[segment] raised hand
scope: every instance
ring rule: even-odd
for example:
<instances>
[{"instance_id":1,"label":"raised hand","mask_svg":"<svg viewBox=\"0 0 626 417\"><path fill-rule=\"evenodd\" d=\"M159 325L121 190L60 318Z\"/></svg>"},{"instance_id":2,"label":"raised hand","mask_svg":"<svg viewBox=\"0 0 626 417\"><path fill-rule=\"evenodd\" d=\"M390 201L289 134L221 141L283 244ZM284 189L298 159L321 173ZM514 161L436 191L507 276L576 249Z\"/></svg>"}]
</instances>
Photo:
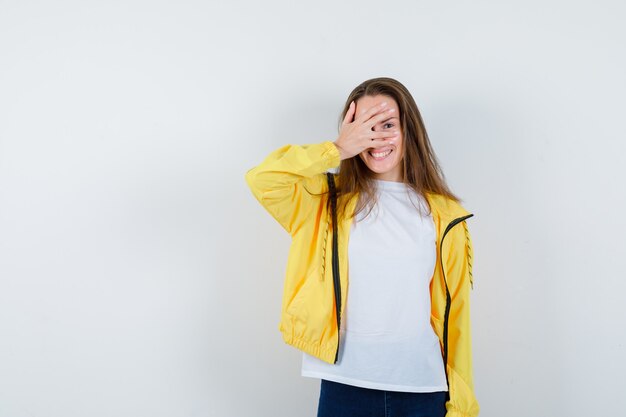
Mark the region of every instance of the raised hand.
<instances>
[{"instance_id":1,"label":"raised hand","mask_svg":"<svg viewBox=\"0 0 626 417\"><path fill-rule=\"evenodd\" d=\"M353 100L342 122L339 135L337 139L334 143L339 150L341 156L341 160L353 157L367 149L375 149L394 144L394 140L400 136L398 130L386 131L376 131L372 130L376 124L394 115L395 109L389 107L387 102L384 102L367 110L354 120L356 108L355 102Z\"/></svg>"}]
</instances>

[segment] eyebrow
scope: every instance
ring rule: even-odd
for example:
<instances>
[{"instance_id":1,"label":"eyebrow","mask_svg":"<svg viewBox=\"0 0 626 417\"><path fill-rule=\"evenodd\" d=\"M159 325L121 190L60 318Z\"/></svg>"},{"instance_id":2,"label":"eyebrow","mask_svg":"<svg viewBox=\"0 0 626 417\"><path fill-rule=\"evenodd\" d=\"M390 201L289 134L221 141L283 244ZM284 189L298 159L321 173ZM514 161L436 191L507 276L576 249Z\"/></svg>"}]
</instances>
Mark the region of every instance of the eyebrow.
<instances>
[{"instance_id":1,"label":"eyebrow","mask_svg":"<svg viewBox=\"0 0 626 417\"><path fill-rule=\"evenodd\" d=\"M395 117L391 117L381 122L384 123L385 123L389 121L394 119L398 119L398 118L394 116Z\"/></svg>"}]
</instances>

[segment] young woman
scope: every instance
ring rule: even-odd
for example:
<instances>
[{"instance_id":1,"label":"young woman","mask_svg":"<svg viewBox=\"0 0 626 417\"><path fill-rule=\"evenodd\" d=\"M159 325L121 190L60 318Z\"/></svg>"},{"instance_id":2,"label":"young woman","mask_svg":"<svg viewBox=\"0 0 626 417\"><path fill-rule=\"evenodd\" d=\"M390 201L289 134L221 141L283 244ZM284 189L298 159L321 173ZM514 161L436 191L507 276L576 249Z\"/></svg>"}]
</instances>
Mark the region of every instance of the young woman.
<instances>
[{"instance_id":1,"label":"young woman","mask_svg":"<svg viewBox=\"0 0 626 417\"><path fill-rule=\"evenodd\" d=\"M272 152L259 165L247 171L246 180L255 197L292 237L285 280L279 328L285 342L303 351L301 375L321 379L317 417L388 416L423 417L476 417L480 411L473 389L469 299L472 277L472 244L466 220L472 216L449 189L429 140L417 106L409 91L399 82L390 78L375 78L363 82L349 95L341 116L340 132L336 140L306 145L285 145ZM337 173L327 172L332 168L339 168Z\"/></svg>"}]
</instances>

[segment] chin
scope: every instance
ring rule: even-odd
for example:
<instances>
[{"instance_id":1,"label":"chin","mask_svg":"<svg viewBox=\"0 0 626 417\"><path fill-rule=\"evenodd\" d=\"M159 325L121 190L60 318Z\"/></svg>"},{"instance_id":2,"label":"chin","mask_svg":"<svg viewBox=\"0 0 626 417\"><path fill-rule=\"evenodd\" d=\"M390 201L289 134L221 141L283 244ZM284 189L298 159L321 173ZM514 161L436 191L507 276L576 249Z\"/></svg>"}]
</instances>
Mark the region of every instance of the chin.
<instances>
[{"instance_id":1,"label":"chin","mask_svg":"<svg viewBox=\"0 0 626 417\"><path fill-rule=\"evenodd\" d=\"M395 170L400 161L390 160L376 161L367 153L360 155L364 163L369 169L369 170L378 174L383 174Z\"/></svg>"}]
</instances>

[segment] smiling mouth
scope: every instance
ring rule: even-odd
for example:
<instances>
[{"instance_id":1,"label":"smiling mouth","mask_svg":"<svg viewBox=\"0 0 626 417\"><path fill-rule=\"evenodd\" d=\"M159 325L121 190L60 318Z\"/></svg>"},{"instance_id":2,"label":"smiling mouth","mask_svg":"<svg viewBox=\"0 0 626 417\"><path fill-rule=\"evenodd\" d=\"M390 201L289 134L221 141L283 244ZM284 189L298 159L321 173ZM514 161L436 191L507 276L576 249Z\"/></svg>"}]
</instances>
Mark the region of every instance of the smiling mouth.
<instances>
[{"instance_id":1,"label":"smiling mouth","mask_svg":"<svg viewBox=\"0 0 626 417\"><path fill-rule=\"evenodd\" d=\"M393 149L389 149L389 150L381 152L379 151L374 152L372 151L368 151L368 153L374 160L378 161L383 160L393 152Z\"/></svg>"}]
</instances>

